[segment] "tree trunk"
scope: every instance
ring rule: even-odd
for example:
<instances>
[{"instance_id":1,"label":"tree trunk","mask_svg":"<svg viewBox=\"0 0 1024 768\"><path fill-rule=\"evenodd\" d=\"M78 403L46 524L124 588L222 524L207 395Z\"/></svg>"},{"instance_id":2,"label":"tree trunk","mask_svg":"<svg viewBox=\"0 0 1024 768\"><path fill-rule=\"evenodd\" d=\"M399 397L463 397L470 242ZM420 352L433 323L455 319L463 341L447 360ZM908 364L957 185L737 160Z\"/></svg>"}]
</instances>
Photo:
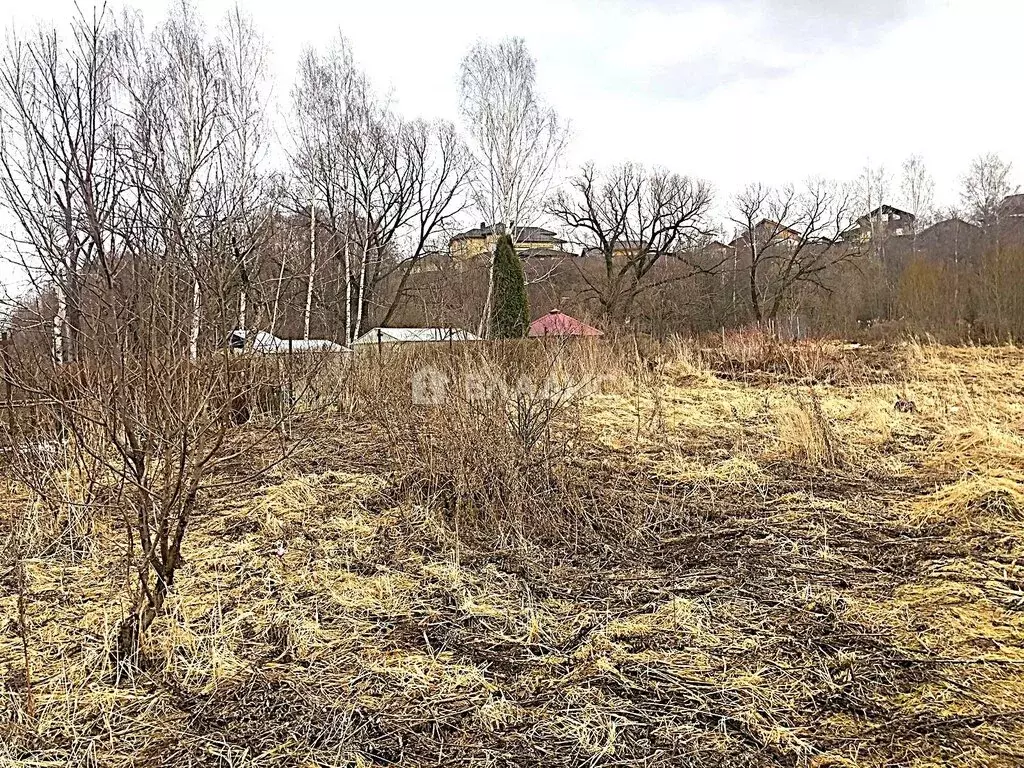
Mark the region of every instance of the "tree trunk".
<instances>
[{"instance_id":1,"label":"tree trunk","mask_svg":"<svg viewBox=\"0 0 1024 768\"><path fill-rule=\"evenodd\" d=\"M244 257L238 258L241 283L241 287L239 295L238 328L243 330L247 328L247 319L248 289L250 281Z\"/></svg>"},{"instance_id":2,"label":"tree trunk","mask_svg":"<svg viewBox=\"0 0 1024 768\"><path fill-rule=\"evenodd\" d=\"M198 356L198 344L200 329L200 317L201 313L200 294L200 284L198 274L198 265L194 265L192 297L192 305L191 309L192 313L190 335L190 355L191 359L196 360Z\"/></svg>"},{"instance_id":3,"label":"tree trunk","mask_svg":"<svg viewBox=\"0 0 1024 768\"><path fill-rule=\"evenodd\" d=\"M57 305L53 323L53 352L55 361L59 366L65 362L64 338L65 334L64 332L67 316L67 300L61 280L58 280L55 287L56 301Z\"/></svg>"},{"instance_id":4,"label":"tree trunk","mask_svg":"<svg viewBox=\"0 0 1024 768\"><path fill-rule=\"evenodd\" d=\"M756 250L756 245L751 245L751 263L749 271L749 288L751 307L755 322L760 324L762 320L762 312L759 299L756 280L757 276L757 268L758 260Z\"/></svg>"},{"instance_id":5,"label":"tree trunk","mask_svg":"<svg viewBox=\"0 0 1024 768\"><path fill-rule=\"evenodd\" d=\"M303 340L308 342L310 334L310 325L313 291L314 278L316 266L316 215L315 202L311 202L310 227L310 257L304 311Z\"/></svg>"},{"instance_id":6,"label":"tree trunk","mask_svg":"<svg viewBox=\"0 0 1024 768\"><path fill-rule=\"evenodd\" d=\"M489 260L488 275L488 282L486 296L483 311L478 327L477 335L483 338L490 338L491 334L491 317L493 298L494 277L496 250L492 250Z\"/></svg>"},{"instance_id":7,"label":"tree trunk","mask_svg":"<svg viewBox=\"0 0 1024 768\"><path fill-rule=\"evenodd\" d=\"M738 272L738 247L733 247L733 271L731 283L731 322L735 325L737 317L737 302Z\"/></svg>"},{"instance_id":8,"label":"tree trunk","mask_svg":"<svg viewBox=\"0 0 1024 768\"><path fill-rule=\"evenodd\" d=\"M369 237L370 222L368 216L365 221L359 284L356 306L356 315L352 338L358 338L361 332L363 317L363 312L370 247ZM370 208L368 195L364 195L364 211L368 213Z\"/></svg>"},{"instance_id":9,"label":"tree trunk","mask_svg":"<svg viewBox=\"0 0 1024 768\"><path fill-rule=\"evenodd\" d=\"M286 260L283 253L280 253L281 260L274 301L271 314L269 333L274 334L276 330L277 320L284 275ZM290 251L291 243L291 236L289 235L286 246Z\"/></svg>"},{"instance_id":10,"label":"tree trunk","mask_svg":"<svg viewBox=\"0 0 1024 768\"><path fill-rule=\"evenodd\" d=\"M345 281L345 305L344 310L345 332L346 344L351 344L355 338L351 321L352 291L350 243L347 232L344 253Z\"/></svg>"},{"instance_id":11,"label":"tree trunk","mask_svg":"<svg viewBox=\"0 0 1024 768\"><path fill-rule=\"evenodd\" d=\"M351 197L351 215L345 230L345 268L346 298L345 311L346 337L350 342L358 338L352 316L353 296L353 285L351 243L351 230L357 221L356 200L354 192Z\"/></svg>"},{"instance_id":12,"label":"tree trunk","mask_svg":"<svg viewBox=\"0 0 1024 768\"><path fill-rule=\"evenodd\" d=\"M369 253L369 249L368 244L364 243L362 250L362 261L360 269L360 276L356 301L356 314L353 332L353 337L357 339L361 332L365 299L365 288L366 284Z\"/></svg>"}]
</instances>

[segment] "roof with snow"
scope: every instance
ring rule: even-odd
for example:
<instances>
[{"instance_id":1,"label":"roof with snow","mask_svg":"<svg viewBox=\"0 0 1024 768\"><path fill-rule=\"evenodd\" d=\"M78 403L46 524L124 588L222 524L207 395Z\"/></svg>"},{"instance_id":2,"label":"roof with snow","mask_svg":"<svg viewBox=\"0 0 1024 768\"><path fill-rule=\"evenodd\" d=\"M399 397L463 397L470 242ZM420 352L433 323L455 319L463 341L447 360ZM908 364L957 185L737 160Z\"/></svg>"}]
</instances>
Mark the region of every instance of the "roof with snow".
<instances>
[{"instance_id":1,"label":"roof with snow","mask_svg":"<svg viewBox=\"0 0 1024 768\"><path fill-rule=\"evenodd\" d=\"M532 337L557 336L588 337L602 336L603 332L596 328L586 324L556 309L552 309L550 312L534 320L530 325L528 335Z\"/></svg>"},{"instance_id":2,"label":"roof with snow","mask_svg":"<svg viewBox=\"0 0 1024 768\"><path fill-rule=\"evenodd\" d=\"M447 328L425 327L423 328L375 328L368 331L353 342L354 345L385 343L466 341L473 341L480 340L479 337L464 330L456 328Z\"/></svg>"}]
</instances>

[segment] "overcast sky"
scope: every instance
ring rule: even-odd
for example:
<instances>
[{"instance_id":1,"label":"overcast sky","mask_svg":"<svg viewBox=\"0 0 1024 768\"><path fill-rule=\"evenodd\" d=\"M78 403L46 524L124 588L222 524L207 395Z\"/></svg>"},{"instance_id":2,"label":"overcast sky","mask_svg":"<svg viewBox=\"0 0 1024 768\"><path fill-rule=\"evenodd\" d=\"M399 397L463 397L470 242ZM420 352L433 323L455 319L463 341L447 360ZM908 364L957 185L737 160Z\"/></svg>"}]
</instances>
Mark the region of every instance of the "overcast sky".
<instances>
[{"instance_id":1,"label":"overcast sky","mask_svg":"<svg viewBox=\"0 0 1024 768\"><path fill-rule=\"evenodd\" d=\"M1019 78L1024 37L1024 3L1014 0L714 0L703 2L664 0L518 0L512 3L484 3L479 0L358 0L241 0L271 44L276 97L285 105L299 53L305 45L325 46L339 30L348 37L361 64L381 89L391 91L400 111L407 116L456 118L456 85L459 60L475 39L522 35L538 61L540 87L547 100L573 125L568 165L592 159L603 165L632 159L708 178L724 198L749 181L779 183L817 175L851 180L868 161L897 173L904 158L914 152L923 155L937 182L938 205L958 203L958 178L974 155L993 150L1014 163L1013 181L1024 181L1024 109ZM75 8L72 0L31 0L3 14L20 29L37 21L65 22ZM150 25L164 16L169 5L162 0L135 0ZM203 0L198 4L211 23L217 21L234 0Z\"/></svg>"}]
</instances>

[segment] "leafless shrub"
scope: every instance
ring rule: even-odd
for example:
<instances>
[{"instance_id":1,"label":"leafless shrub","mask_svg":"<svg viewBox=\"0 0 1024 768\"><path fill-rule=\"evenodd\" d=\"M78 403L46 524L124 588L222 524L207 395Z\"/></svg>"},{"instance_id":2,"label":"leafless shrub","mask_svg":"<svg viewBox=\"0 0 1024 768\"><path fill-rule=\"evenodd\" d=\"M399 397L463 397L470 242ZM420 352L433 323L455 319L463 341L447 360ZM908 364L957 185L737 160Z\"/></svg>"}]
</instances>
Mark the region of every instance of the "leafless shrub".
<instances>
[{"instance_id":1,"label":"leafless shrub","mask_svg":"<svg viewBox=\"0 0 1024 768\"><path fill-rule=\"evenodd\" d=\"M209 34L194 9L187 5L150 31L135 14L118 18L105 9L73 18L66 44L54 28L12 43L0 66L0 123L5 149L0 158L0 199L19 224L15 250L42 295L55 294L50 349L22 333L5 352L3 379L28 399L27 407L10 416L4 448L16 474L53 513L50 523L37 529L30 548L49 552L67 542L75 552L98 521L123 536L132 597L115 649L118 662L134 660L141 637L163 607L179 567L188 526L220 467L276 436L309 380L286 377L278 359L233 355L216 340L245 319L248 289L245 276L263 236L269 193L262 161L266 137L262 93L264 49L250 22L236 11L216 34ZM229 432L247 422L247 441L228 440ZM258 460L247 471L258 474L267 464Z\"/></svg>"},{"instance_id":2,"label":"leafless shrub","mask_svg":"<svg viewBox=\"0 0 1024 768\"><path fill-rule=\"evenodd\" d=\"M238 413L243 410L247 420L266 398L268 390L280 392L281 382L260 356L230 356L226 351L192 360L187 349L157 335L139 334L132 343L112 329L110 335L80 339L78 364L56 366L48 358L18 359L19 386L34 397L54 403L61 436L41 443L37 423L18 430L11 446L22 460L20 477L53 509L70 508L119 518L116 526L125 532L127 565L136 575L132 608L121 629L117 652L120 661L136 655L140 638L162 608L181 561L182 545L202 489L214 481L217 467L253 445L224 450L227 432L241 421ZM253 440L262 442L276 433L276 426L291 407L279 402ZM68 500L77 479L82 484L74 503Z\"/></svg>"},{"instance_id":3,"label":"leafless shrub","mask_svg":"<svg viewBox=\"0 0 1024 768\"><path fill-rule=\"evenodd\" d=\"M345 394L350 410L364 410L381 433L402 476L401 483L412 499L442 510L447 524L460 531L520 539L528 531L545 527L539 517L530 519L532 503L558 488L573 453L576 406L593 381L582 377L563 349L530 342L512 341L450 348L392 350L359 357L353 363Z\"/></svg>"}]
</instances>

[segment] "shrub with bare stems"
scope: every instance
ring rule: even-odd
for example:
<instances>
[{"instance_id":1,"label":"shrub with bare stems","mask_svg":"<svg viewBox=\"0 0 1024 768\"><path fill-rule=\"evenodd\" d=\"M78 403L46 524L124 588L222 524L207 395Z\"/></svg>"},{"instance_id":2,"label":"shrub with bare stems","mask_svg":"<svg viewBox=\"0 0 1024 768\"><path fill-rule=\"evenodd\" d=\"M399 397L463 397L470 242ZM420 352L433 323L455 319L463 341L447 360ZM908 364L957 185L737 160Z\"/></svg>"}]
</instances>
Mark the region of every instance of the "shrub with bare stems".
<instances>
[{"instance_id":1,"label":"shrub with bare stems","mask_svg":"<svg viewBox=\"0 0 1024 768\"><path fill-rule=\"evenodd\" d=\"M139 333L134 342L120 336L83 338L77 364L54 365L50 358L19 358L16 367L20 389L53 408L58 439L41 440L39 419L30 420L10 438L15 454L21 457L22 478L55 509L67 504L68 475L79 476L85 488L78 503L89 508L104 499L104 507L115 511L124 534L127 566L137 575L131 609L121 628L117 646L118 661L130 660L138 654L139 639L162 609L181 561L187 527L199 503L201 490L215 482L219 466L252 452L256 444L273 440L293 405L281 396L282 389L275 366L255 355L232 356L225 349L192 360L187 348ZM267 390L278 392L272 413L252 429L241 443L225 444L230 431L267 400ZM265 466L250 467L250 475L265 470ZM52 466L49 472L37 473L47 461Z\"/></svg>"}]
</instances>

